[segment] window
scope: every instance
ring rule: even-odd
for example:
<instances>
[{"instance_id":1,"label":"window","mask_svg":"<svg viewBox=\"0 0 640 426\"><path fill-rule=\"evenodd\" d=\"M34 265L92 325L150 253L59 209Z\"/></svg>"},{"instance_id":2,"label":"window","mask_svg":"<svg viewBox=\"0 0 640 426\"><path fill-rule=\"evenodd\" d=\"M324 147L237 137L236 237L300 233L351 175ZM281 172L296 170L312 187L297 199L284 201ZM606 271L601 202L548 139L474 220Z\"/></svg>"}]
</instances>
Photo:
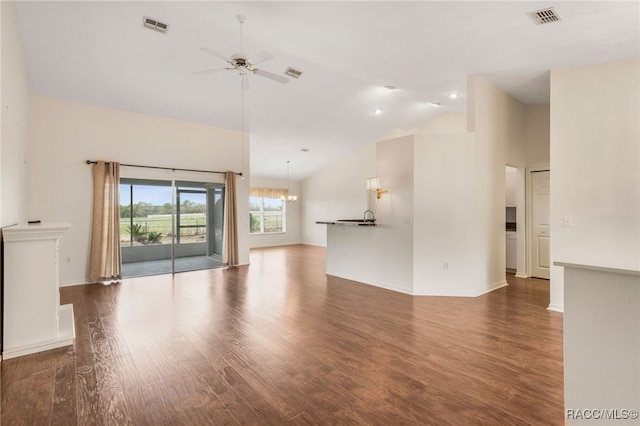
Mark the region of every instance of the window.
<instances>
[{"instance_id":1,"label":"window","mask_svg":"<svg viewBox=\"0 0 640 426\"><path fill-rule=\"evenodd\" d=\"M175 209L173 203L173 195L174 189L171 181L143 179L120 178L120 238L122 247L146 246L160 244L172 244L174 224L178 231L175 235L177 244L198 243L207 243L207 225L211 220L207 221L208 190L212 197L215 191L224 190L223 186L214 190L212 184L179 181L175 181L176 202Z\"/></svg>"},{"instance_id":2,"label":"window","mask_svg":"<svg viewBox=\"0 0 640 426\"><path fill-rule=\"evenodd\" d=\"M259 193L252 188L252 194L250 197L250 234L281 233L286 232L286 226L285 203L280 196L268 196L254 195Z\"/></svg>"},{"instance_id":3,"label":"window","mask_svg":"<svg viewBox=\"0 0 640 426\"><path fill-rule=\"evenodd\" d=\"M172 220L172 189L170 181L157 181L121 178L120 183L120 235L121 247L146 246L171 242Z\"/></svg>"}]
</instances>

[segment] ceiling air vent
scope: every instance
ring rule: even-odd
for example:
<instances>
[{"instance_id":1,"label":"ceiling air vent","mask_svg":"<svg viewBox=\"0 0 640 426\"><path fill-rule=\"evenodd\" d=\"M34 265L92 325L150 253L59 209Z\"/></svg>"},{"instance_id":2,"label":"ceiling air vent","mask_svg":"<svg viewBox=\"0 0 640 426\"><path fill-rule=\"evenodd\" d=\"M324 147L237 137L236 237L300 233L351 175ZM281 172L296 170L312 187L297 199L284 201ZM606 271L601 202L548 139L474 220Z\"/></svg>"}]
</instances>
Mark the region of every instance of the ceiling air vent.
<instances>
[{"instance_id":1,"label":"ceiling air vent","mask_svg":"<svg viewBox=\"0 0 640 426\"><path fill-rule=\"evenodd\" d=\"M287 68L284 74L292 78L297 79L301 76L302 72L291 67Z\"/></svg>"},{"instance_id":2,"label":"ceiling air vent","mask_svg":"<svg viewBox=\"0 0 640 426\"><path fill-rule=\"evenodd\" d=\"M539 10L528 13L528 16L538 25L546 24L561 21L562 19L558 14L553 7Z\"/></svg>"},{"instance_id":3,"label":"ceiling air vent","mask_svg":"<svg viewBox=\"0 0 640 426\"><path fill-rule=\"evenodd\" d=\"M168 32L168 24L160 22L145 16L143 19L143 25L148 28L164 33Z\"/></svg>"}]
</instances>

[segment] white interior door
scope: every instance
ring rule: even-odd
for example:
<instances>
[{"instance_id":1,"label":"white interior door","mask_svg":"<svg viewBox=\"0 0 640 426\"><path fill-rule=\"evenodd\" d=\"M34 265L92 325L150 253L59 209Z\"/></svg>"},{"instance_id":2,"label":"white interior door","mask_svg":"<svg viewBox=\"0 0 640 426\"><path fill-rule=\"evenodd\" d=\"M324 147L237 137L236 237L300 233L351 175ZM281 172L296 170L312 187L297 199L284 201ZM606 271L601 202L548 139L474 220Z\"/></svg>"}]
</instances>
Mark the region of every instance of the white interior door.
<instances>
[{"instance_id":1,"label":"white interior door","mask_svg":"<svg viewBox=\"0 0 640 426\"><path fill-rule=\"evenodd\" d=\"M541 278L549 279L550 275L550 171L531 172L532 210L531 232L532 238L531 263L531 276Z\"/></svg>"}]
</instances>

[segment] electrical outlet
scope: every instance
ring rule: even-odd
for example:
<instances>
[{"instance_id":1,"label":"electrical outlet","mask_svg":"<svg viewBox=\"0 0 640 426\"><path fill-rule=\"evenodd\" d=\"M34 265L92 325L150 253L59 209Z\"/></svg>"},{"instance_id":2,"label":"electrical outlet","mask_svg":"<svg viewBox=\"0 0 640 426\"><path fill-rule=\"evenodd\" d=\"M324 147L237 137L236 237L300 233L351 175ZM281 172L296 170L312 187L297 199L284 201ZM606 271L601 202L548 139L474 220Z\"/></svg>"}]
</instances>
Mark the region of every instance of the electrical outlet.
<instances>
[{"instance_id":1,"label":"electrical outlet","mask_svg":"<svg viewBox=\"0 0 640 426\"><path fill-rule=\"evenodd\" d=\"M65 258L66 262L66 263L70 263L72 262L72 258L69 256L68 256Z\"/></svg>"},{"instance_id":2,"label":"electrical outlet","mask_svg":"<svg viewBox=\"0 0 640 426\"><path fill-rule=\"evenodd\" d=\"M565 227L572 227L572 218L570 217L563 217L562 220L562 226Z\"/></svg>"},{"instance_id":3,"label":"electrical outlet","mask_svg":"<svg viewBox=\"0 0 640 426\"><path fill-rule=\"evenodd\" d=\"M444 262L443 264L443 268L444 270L448 270L449 268L448 262Z\"/></svg>"}]
</instances>

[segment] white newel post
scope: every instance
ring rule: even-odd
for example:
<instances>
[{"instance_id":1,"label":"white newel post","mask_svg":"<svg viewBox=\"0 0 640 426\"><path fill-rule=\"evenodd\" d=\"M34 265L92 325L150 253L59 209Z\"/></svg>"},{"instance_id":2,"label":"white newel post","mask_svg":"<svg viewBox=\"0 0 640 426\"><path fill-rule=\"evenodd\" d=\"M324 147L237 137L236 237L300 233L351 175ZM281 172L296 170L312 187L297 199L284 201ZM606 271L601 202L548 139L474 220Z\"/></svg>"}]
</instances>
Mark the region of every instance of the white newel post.
<instances>
[{"instance_id":1,"label":"white newel post","mask_svg":"<svg viewBox=\"0 0 640 426\"><path fill-rule=\"evenodd\" d=\"M3 358L8 359L73 344L75 336L73 305L60 305L58 268L59 262L58 256L59 242L62 236L70 227L70 223L42 223L36 224L10 226L3 229L4 253L3 346Z\"/></svg>"}]
</instances>

